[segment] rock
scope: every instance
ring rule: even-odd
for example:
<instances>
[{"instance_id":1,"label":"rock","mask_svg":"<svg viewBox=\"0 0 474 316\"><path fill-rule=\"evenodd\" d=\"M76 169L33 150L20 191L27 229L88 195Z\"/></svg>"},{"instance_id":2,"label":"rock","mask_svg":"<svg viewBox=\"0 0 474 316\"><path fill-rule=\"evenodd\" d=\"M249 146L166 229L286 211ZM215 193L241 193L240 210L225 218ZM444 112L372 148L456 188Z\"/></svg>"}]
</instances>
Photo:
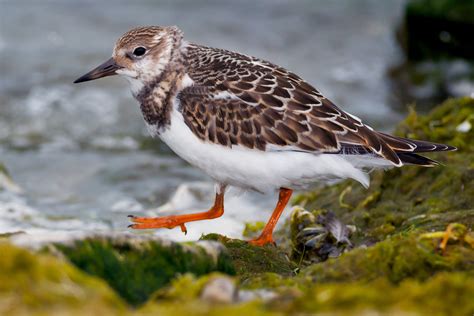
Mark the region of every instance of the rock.
<instances>
[{"instance_id":1,"label":"rock","mask_svg":"<svg viewBox=\"0 0 474 316\"><path fill-rule=\"evenodd\" d=\"M233 302L237 296L237 291L234 280L228 277L217 277L208 281L208 282L204 287L200 296L203 301L210 303L217 303L221 304L226 303L228 304Z\"/></svg>"},{"instance_id":2,"label":"rock","mask_svg":"<svg viewBox=\"0 0 474 316\"><path fill-rule=\"evenodd\" d=\"M242 290L238 291L238 299L236 299L240 302L247 302L256 300L260 300L266 302L268 302L279 297L278 296L274 291L268 289L258 289L254 290Z\"/></svg>"}]
</instances>

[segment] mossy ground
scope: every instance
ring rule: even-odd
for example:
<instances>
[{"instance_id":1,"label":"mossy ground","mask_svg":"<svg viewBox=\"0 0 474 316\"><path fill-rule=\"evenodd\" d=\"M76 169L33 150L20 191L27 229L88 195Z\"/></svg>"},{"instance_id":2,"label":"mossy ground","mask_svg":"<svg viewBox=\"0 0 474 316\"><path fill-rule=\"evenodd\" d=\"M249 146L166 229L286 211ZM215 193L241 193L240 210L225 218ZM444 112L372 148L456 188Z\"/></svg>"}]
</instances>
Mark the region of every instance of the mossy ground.
<instances>
[{"instance_id":1,"label":"mossy ground","mask_svg":"<svg viewBox=\"0 0 474 316\"><path fill-rule=\"evenodd\" d=\"M0 315L25 315L36 314L49 315L53 314L84 315L88 314L117 315L124 314L126 310L126 305L107 285L103 280L89 276L83 272L67 263L59 260L49 255L34 254L26 250L15 247L4 241L0 241Z\"/></svg>"},{"instance_id":2,"label":"mossy ground","mask_svg":"<svg viewBox=\"0 0 474 316\"><path fill-rule=\"evenodd\" d=\"M291 262L285 252L272 245L268 245L263 247L256 247L251 245L245 241L234 239L230 239L224 236L214 234L210 234L202 237L203 240L213 240L221 242L225 246L232 261L236 271L242 280L248 279L261 273L270 272L281 275L290 276L294 274L295 264Z\"/></svg>"},{"instance_id":3,"label":"mossy ground","mask_svg":"<svg viewBox=\"0 0 474 316\"><path fill-rule=\"evenodd\" d=\"M465 127L474 124L474 99L465 98L447 101L427 116L418 116L413 110L397 129L399 135L451 144L458 147L458 152L433 154L432 158L439 160L443 165L433 168L408 167L373 173L371 189L366 190L356 183L347 181L300 195L293 202L314 213L304 217L310 222L325 210L331 210L340 221L355 228L349 238L354 248L347 248L341 256L315 264L302 257L314 255L307 249L291 260L289 250L298 225L287 225L279 235L288 247L277 246L255 247L245 242L213 234L204 236L200 242L181 244L128 236L95 237L68 244L51 245L44 250L51 254L34 254L7 244L8 235L0 243L0 251L3 255L0 261L0 312L50 314L56 311L73 314L79 311L107 314L168 315L278 315L290 313L345 315L375 314L418 315L472 315L474 311L474 256L472 227L474 223L474 130ZM230 278L235 284L238 295L229 303L211 303L202 299L203 292L214 278ZM456 229L443 252L439 248L440 240L445 236L443 232L450 223Z\"/></svg>"}]
</instances>

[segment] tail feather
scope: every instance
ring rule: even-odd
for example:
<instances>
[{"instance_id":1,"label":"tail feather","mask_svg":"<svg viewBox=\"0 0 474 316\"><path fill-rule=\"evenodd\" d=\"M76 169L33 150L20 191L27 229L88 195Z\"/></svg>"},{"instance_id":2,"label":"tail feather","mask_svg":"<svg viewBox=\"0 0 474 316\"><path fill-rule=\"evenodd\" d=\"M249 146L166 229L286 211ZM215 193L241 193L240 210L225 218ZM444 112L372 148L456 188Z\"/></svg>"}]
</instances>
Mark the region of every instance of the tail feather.
<instances>
[{"instance_id":1,"label":"tail feather","mask_svg":"<svg viewBox=\"0 0 474 316\"><path fill-rule=\"evenodd\" d=\"M413 153L397 153L398 157L399 157L403 164L408 164L429 167L435 166L439 164L438 162L429 158Z\"/></svg>"},{"instance_id":2,"label":"tail feather","mask_svg":"<svg viewBox=\"0 0 474 316\"><path fill-rule=\"evenodd\" d=\"M425 152L448 151L452 151L457 149L453 146L425 141L417 140L399 137L394 136L384 133L378 132L380 138L386 142L395 152Z\"/></svg>"},{"instance_id":3,"label":"tail feather","mask_svg":"<svg viewBox=\"0 0 474 316\"><path fill-rule=\"evenodd\" d=\"M378 132L379 136L397 155L403 164L410 164L430 167L440 164L437 162L429 158L416 154L417 153L422 153L444 151L453 151L457 149L453 146L431 142L398 137Z\"/></svg>"},{"instance_id":4,"label":"tail feather","mask_svg":"<svg viewBox=\"0 0 474 316\"><path fill-rule=\"evenodd\" d=\"M442 144L399 137L394 136L379 132L374 132L373 138L376 138L379 143L379 150L373 150L375 149L366 145L347 143L341 143L341 153L352 155L358 155L375 154L389 160L394 166L400 166L407 164L430 167L440 164L436 161L431 159L417 154L418 153L422 153L442 151L453 151L457 149L453 146Z\"/></svg>"}]
</instances>

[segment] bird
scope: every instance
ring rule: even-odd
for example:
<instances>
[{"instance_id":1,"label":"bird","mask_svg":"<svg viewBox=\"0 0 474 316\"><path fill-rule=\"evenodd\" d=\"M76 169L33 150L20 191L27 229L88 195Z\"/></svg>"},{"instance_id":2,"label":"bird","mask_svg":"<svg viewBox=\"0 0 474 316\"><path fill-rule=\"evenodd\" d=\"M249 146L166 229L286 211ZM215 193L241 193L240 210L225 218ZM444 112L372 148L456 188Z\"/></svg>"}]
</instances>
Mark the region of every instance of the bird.
<instances>
[{"instance_id":1,"label":"bird","mask_svg":"<svg viewBox=\"0 0 474 316\"><path fill-rule=\"evenodd\" d=\"M131 29L117 40L110 59L74 81L79 83L114 75L122 76L129 82L132 95L138 101L146 126L152 137L159 138L179 156L190 164L200 169L215 181L215 202L208 211L188 214L156 217L142 217L129 215L132 229L180 228L186 233L186 223L217 218L223 215L225 190L230 186L261 192L279 192L278 201L271 216L258 237L249 241L251 245L262 246L274 243L273 231L294 190L308 190L316 185L344 179L353 179L368 188L370 170L413 165L428 167L436 166L438 162L418 154L439 151L451 151L457 148L447 145L393 136L373 129L356 116L344 111L298 75L266 60L227 50L196 44L185 40L183 33L177 26L142 26Z\"/></svg>"}]
</instances>

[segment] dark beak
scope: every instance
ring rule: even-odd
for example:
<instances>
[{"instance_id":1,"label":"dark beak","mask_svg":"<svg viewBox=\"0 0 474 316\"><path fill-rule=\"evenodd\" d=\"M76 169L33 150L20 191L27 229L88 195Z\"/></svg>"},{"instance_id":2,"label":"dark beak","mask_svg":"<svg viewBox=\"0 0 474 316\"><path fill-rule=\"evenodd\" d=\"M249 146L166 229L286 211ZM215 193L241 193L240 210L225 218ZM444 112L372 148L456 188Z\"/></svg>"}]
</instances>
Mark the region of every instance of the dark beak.
<instances>
[{"instance_id":1,"label":"dark beak","mask_svg":"<svg viewBox=\"0 0 474 316\"><path fill-rule=\"evenodd\" d=\"M109 76L116 75L116 70L123 68L116 64L115 60L112 57L105 62L89 72L74 81L74 83L78 83L97 79Z\"/></svg>"}]
</instances>

